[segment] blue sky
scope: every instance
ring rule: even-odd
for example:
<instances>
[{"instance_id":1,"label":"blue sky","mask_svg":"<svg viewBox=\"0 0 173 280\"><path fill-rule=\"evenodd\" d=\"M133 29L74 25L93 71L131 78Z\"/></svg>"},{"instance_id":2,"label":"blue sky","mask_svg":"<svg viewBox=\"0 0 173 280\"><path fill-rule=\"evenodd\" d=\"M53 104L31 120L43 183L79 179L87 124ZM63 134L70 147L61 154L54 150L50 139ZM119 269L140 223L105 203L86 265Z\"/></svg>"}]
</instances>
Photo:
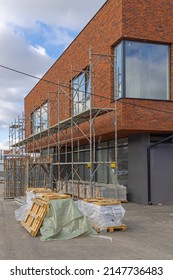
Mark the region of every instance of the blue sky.
<instances>
[{"instance_id":1,"label":"blue sky","mask_svg":"<svg viewBox=\"0 0 173 280\"><path fill-rule=\"evenodd\" d=\"M0 0L1 11L0 14L0 64L32 75L41 77L50 67L78 34L81 30L94 15L98 10L106 1L104 0L56 0L32 0L28 1L14 0ZM37 80L6 70L0 67L0 93L1 97L0 108L0 148L8 149L9 125L23 112L23 99L37 82Z\"/></svg>"},{"instance_id":2,"label":"blue sky","mask_svg":"<svg viewBox=\"0 0 173 280\"><path fill-rule=\"evenodd\" d=\"M33 46L41 46L45 49L47 54L51 57L56 60L57 58L72 41L77 35L78 34L77 30L71 30L65 27L57 26L43 22L39 21L35 21L35 29L28 27L24 27L16 25L11 26L13 27L14 32L21 34L21 35L28 43L29 44Z\"/></svg>"}]
</instances>

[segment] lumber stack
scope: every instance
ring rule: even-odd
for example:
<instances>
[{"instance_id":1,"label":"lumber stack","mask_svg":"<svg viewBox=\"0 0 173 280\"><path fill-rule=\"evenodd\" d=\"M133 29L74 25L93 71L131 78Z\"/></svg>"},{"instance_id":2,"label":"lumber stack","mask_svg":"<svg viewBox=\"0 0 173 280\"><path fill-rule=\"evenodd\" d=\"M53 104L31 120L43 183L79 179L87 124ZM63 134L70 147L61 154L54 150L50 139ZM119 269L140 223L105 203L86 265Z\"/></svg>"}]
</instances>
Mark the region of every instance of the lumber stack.
<instances>
[{"instance_id":1,"label":"lumber stack","mask_svg":"<svg viewBox=\"0 0 173 280\"><path fill-rule=\"evenodd\" d=\"M31 201L31 205L27 211L25 220L21 220L21 225L34 237L36 236L40 228L41 227L47 212L48 212L49 206L49 201L51 200L62 199L66 199L72 197L69 195L59 194L51 191L51 190L43 188L29 188L26 194L33 193L37 196L33 199Z\"/></svg>"},{"instance_id":2,"label":"lumber stack","mask_svg":"<svg viewBox=\"0 0 173 280\"><path fill-rule=\"evenodd\" d=\"M92 203L96 205L102 206L111 205L116 205L121 204L121 201L120 201L116 199L99 198L95 198L87 199L87 198L82 200L86 201L84 202Z\"/></svg>"},{"instance_id":3,"label":"lumber stack","mask_svg":"<svg viewBox=\"0 0 173 280\"><path fill-rule=\"evenodd\" d=\"M67 194L61 194L50 192L52 193L43 193L39 194L40 197L44 199L50 200L59 199L64 199L71 198L71 195Z\"/></svg>"}]
</instances>

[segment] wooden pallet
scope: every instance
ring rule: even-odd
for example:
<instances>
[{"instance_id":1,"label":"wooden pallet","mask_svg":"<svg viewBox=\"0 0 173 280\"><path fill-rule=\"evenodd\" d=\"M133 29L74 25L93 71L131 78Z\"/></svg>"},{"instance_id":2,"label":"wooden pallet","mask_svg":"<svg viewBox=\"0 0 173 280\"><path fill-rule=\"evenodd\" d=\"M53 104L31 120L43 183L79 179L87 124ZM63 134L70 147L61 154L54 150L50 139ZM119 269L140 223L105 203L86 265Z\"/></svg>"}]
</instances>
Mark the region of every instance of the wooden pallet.
<instances>
[{"instance_id":1,"label":"wooden pallet","mask_svg":"<svg viewBox=\"0 0 173 280\"><path fill-rule=\"evenodd\" d=\"M121 203L120 201L115 199L99 198L88 199L84 198L83 200L86 202L95 204L96 205L101 206L114 205L121 204Z\"/></svg>"},{"instance_id":2,"label":"wooden pallet","mask_svg":"<svg viewBox=\"0 0 173 280\"><path fill-rule=\"evenodd\" d=\"M124 231L126 231L127 227L127 225L123 224L119 226L115 226L107 227L106 230L108 232L113 232L117 230ZM99 233L103 230L97 227L98 226L93 226L94 229Z\"/></svg>"},{"instance_id":3,"label":"wooden pallet","mask_svg":"<svg viewBox=\"0 0 173 280\"><path fill-rule=\"evenodd\" d=\"M120 200L121 203L128 203L128 200Z\"/></svg>"},{"instance_id":4,"label":"wooden pallet","mask_svg":"<svg viewBox=\"0 0 173 280\"><path fill-rule=\"evenodd\" d=\"M48 200L60 199L64 199L71 198L71 195L65 194L51 193L44 193L39 195L41 196L41 197Z\"/></svg>"},{"instance_id":5,"label":"wooden pallet","mask_svg":"<svg viewBox=\"0 0 173 280\"><path fill-rule=\"evenodd\" d=\"M28 188L27 191L33 191L35 193L45 193L52 192L52 190L47 188Z\"/></svg>"},{"instance_id":6,"label":"wooden pallet","mask_svg":"<svg viewBox=\"0 0 173 280\"><path fill-rule=\"evenodd\" d=\"M49 207L49 203L40 199L36 198L38 199L34 199L33 202L32 206L25 220L26 221L21 221L21 225L31 234L31 236L35 237L37 234L42 224Z\"/></svg>"}]
</instances>

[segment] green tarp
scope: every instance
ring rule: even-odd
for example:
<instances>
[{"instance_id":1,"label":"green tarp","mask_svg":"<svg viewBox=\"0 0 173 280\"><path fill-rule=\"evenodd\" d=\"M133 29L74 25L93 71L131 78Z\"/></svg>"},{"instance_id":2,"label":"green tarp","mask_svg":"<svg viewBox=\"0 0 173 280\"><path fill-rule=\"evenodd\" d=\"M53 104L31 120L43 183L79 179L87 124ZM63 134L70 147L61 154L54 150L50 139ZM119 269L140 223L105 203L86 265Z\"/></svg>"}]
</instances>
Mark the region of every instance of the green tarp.
<instances>
[{"instance_id":1,"label":"green tarp","mask_svg":"<svg viewBox=\"0 0 173 280\"><path fill-rule=\"evenodd\" d=\"M49 211L44 220L43 225L40 230L42 236L41 239L42 241L55 240L67 240L73 238L74 238L83 234L87 235L90 234L97 234L96 232L89 223L86 217L81 213L76 204L72 199L58 199L54 200L51 200L50 203Z\"/></svg>"}]
</instances>

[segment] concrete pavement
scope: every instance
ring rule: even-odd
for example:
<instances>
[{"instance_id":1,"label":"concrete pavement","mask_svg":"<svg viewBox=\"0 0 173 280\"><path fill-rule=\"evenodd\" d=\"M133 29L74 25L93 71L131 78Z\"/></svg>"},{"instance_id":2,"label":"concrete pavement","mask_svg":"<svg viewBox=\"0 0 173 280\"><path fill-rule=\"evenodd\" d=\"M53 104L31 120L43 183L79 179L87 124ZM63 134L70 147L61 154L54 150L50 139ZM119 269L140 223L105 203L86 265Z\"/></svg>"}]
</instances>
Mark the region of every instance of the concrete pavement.
<instances>
[{"instance_id":1,"label":"concrete pavement","mask_svg":"<svg viewBox=\"0 0 173 280\"><path fill-rule=\"evenodd\" d=\"M117 231L113 233L106 233L105 236L112 238L112 243L110 240L97 237L77 237L77 238L65 241L53 241L43 242L40 240L40 236L35 237L31 237L29 233L17 222L13 212L21 206L13 200L3 200L2 193L2 186L1 184L0 203L0 260L20 260L18 259L28 260L32 259L37 260L47 260L51 259L58 260L112 260L155 259L173 259L173 205L151 206L138 205L133 203L123 204L126 211L125 217L123 221L128 227L127 232Z\"/></svg>"}]
</instances>

